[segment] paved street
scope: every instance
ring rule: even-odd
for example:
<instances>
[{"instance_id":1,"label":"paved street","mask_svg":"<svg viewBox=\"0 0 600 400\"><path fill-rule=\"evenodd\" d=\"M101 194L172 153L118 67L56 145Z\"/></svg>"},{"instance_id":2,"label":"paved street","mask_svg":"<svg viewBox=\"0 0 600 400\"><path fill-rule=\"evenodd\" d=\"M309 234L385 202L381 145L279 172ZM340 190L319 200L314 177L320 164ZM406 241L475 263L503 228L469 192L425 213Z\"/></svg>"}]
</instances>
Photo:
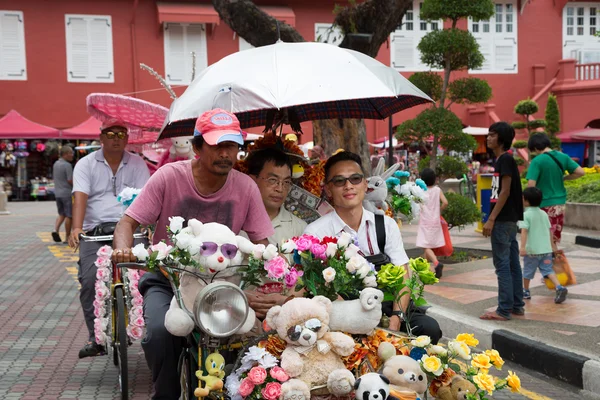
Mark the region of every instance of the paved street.
<instances>
[{"instance_id":1,"label":"paved street","mask_svg":"<svg viewBox=\"0 0 600 400\"><path fill-rule=\"evenodd\" d=\"M55 215L54 202L30 202L26 203L9 203L10 216L0 216L0 308L0 399L112 399L118 397L117 369L108 357L79 360L77 354L87 337L78 298L76 258L67 245L56 245L50 237ZM520 376L525 390L522 395L504 392L493 397L497 399L580 399L577 389L508 364L503 369L504 376L508 370L516 371ZM133 399L148 399L150 394L150 376L139 343L134 343L129 352L130 384ZM490 266L476 267L472 265L455 265L447 269L447 278L439 286L465 290L467 285L477 286L474 290L494 293L493 286L466 282L463 278L455 284L450 281L453 275L473 271L487 270ZM429 296L433 302L456 304L479 311L493 306L493 296L473 297L476 301L463 303L455 296L453 300L449 292L431 292ZM563 325L555 329L576 333L562 336L566 339L575 336L579 342L588 334L586 325ZM415 227L407 226L402 228L408 248L414 242ZM587 267L591 272L582 277L582 282L594 282L598 277L591 264ZM548 294L541 288L535 288L534 299L541 299ZM582 258L587 260L588 250L574 248ZM475 236L465 239L463 243L483 242ZM598 266L597 258L591 258L594 266ZM531 324L539 321L523 321L523 325ZM600 340L597 336L593 344L597 347ZM573 301L585 295L573 295Z\"/></svg>"}]
</instances>

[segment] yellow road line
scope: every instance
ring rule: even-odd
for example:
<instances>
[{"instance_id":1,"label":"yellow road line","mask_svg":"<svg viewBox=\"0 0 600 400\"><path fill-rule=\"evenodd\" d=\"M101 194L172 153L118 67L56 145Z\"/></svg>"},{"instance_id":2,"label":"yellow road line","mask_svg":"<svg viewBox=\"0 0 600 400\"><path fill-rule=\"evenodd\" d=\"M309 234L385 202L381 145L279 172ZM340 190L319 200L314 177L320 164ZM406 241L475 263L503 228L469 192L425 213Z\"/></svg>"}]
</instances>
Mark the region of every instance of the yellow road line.
<instances>
[{"instance_id":1,"label":"yellow road line","mask_svg":"<svg viewBox=\"0 0 600 400\"><path fill-rule=\"evenodd\" d=\"M70 266L66 266L65 269L69 275L73 278L75 282L79 283L77 278L78 272L78 267L72 265L78 261L79 257L78 253L73 251L71 248L63 244L53 244L47 246L47 247L51 254L59 260L59 262L68 263L70 264ZM45 243L55 243L51 236L51 232L37 232L36 234L41 241Z\"/></svg>"}]
</instances>

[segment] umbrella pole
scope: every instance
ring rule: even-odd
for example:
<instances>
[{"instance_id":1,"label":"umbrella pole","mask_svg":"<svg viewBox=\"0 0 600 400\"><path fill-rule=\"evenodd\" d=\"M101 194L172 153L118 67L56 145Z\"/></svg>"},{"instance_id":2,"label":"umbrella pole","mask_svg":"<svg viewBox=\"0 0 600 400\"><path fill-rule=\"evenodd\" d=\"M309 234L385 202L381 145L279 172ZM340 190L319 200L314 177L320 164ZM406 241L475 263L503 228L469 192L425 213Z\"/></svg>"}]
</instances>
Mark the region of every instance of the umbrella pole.
<instances>
[{"instance_id":1,"label":"umbrella pole","mask_svg":"<svg viewBox=\"0 0 600 400\"><path fill-rule=\"evenodd\" d=\"M393 125L392 116L390 116L389 119L389 136L388 141L389 139L388 152L388 168L392 166L394 164L393 161L393 150L394 150L392 141L393 137Z\"/></svg>"}]
</instances>

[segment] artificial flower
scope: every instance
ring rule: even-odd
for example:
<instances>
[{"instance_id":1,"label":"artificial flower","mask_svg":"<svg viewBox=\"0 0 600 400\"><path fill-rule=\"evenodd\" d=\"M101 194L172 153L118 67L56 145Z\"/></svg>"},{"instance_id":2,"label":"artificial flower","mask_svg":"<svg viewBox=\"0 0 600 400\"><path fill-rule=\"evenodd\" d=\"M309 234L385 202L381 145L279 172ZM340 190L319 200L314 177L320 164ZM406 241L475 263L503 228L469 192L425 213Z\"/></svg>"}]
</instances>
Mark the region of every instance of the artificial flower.
<instances>
[{"instance_id":1,"label":"artificial flower","mask_svg":"<svg viewBox=\"0 0 600 400\"><path fill-rule=\"evenodd\" d=\"M362 279L366 277L371 271L371 267L366 261L363 257L361 257L362 259L360 268L356 271L356 274L358 278Z\"/></svg>"},{"instance_id":2,"label":"artificial flower","mask_svg":"<svg viewBox=\"0 0 600 400\"><path fill-rule=\"evenodd\" d=\"M139 327L143 327L144 325L144 320L143 316L137 316L137 317L129 319L130 324L132 324Z\"/></svg>"},{"instance_id":3,"label":"artificial flower","mask_svg":"<svg viewBox=\"0 0 600 400\"><path fill-rule=\"evenodd\" d=\"M486 350L485 353L490 359L491 363L499 370L501 369L504 364L504 360L501 357L498 351L493 349L491 350Z\"/></svg>"},{"instance_id":4,"label":"artificial flower","mask_svg":"<svg viewBox=\"0 0 600 400\"><path fill-rule=\"evenodd\" d=\"M263 258L263 254L266 248L267 247L263 244L256 244L258 245L254 245L253 253L253 257L259 260Z\"/></svg>"},{"instance_id":5,"label":"artificial flower","mask_svg":"<svg viewBox=\"0 0 600 400\"><path fill-rule=\"evenodd\" d=\"M160 242L150 247L150 249L153 253L155 252L157 253L156 260L160 261L166 258L171 250L172 250L172 246L168 245L164 242Z\"/></svg>"},{"instance_id":6,"label":"artificial flower","mask_svg":"<svg viewBox=\"0 0 600 400\"><path fill-rule=\"evenodd\" d=\"M478 354L474 356L473 356L471 361L471 365L475 368L479 369L483 372L488 372L491 367L492 367L492 363L490 361L490 357L485 354Z\"/></svg>"},{"instance_id":7,"label":"artificial flower","mask_svg":"<svg viewBox=\"0 0 600 400\"><path fill-rule=\"evenodd\" d=\"M261 385L265 380L267 376L267 372L264 368L260 367L254 367L249 371L247 376L254 385Z\"/></svg>"},{"instance_id":8,"label":"artificial flower","mask_svg":"<svg viewBox=\"0 0 600 400\"><path fill-rule=\"evenodd\" d=\"M295 286L297 282L299 277L303 275L303 271L299 271L294 267L292 267L286 275L285 274L284 281L286 287L291 288Z\"/></svg>"},{"instance_id":9,"label":"artificial flower","mask_svg":"<svg viewBox=\"0 0 600 400\"><path fill-rule=\"evenodd\" d=\"M511 392L515 393L520 392L521 388L521 382L519 377L511 371L509 371L509 374L506 380L507 380L507 384L511 391Z\"/></svg>"},{"instance_id":10,"label":"artificial flower","mask_svg":"<svg viewBox=\"0 0 600 400\"><path fill-rule=\"evenodd\" d=\"M478 346L479 342L474 336L474 334L462 333L458 335L457 334L456 340L459 341L465 342L468 346L473 347Z\"/></svg>"},{"instance_id":11,"label":"artificial flower","mask_svg":"<svg viewBox=\"0 0 600 400\"><path fill-rule=\"evenodd\" d=\"M96 274L96 279L99 280L106 282L107 282L110 280L111 276L110 270L107 268L98 268Z\"/></svg>"},{"instance_id":12,"label":"artificial flower","mask_svg":"<svg viewBox=\"0 0 600 400\"><path fill-rule=\"evenodd\" d=\"M327 243L326 253L326 257L334 257L337 253L338 249L338 245L335 243L330 243Z\"/></svg>"},{"instance_id":13,"label":"artificial flower","mask_svg":"<svg viewBox=\"0 0 600 400\"><path fill-rule=\"evenodd\" d=\"M377 281L379 285L384 286L392 286L398 283L403 280L403 278L406 273L406 269L402 266L397 266L391 263L383 265L377 275Z\"/></svg>"},{"instance_id":14,"label":"artificial flower","mask_svg":"<svg viewBox=\"0 0 600 400\"><path fill-rule=\"evenodd\" d=\"M278 366L274 366L270 371L270 376L280 382L285 382L289 380L289 376L285 371L284 369Z\"/></svg>"},{"instance_id":15,"label":"artificial flower","mask_svg":"<svg viewBox=\"0 0 600 400\"><path fill-rule=\"evenodd\" d=\"M169 221L170 223L169 228L171 232L175 234L179 232L183 227L183 224L185 220L183 217L177 216L172 216L174 217L169 217Z\"/></svg>"},{"instance_id":16,"label":"artificial flower","mask_svg":"<svg viewBox=\"0 0 600 400\"><path fill-rule=\"evenodd\" d=\"M460 357L465 360L470 360L471 356L470 355L471 350L467 344L461 341L450 341L448 344L448 349L455 353Z\"/></svg>"},{"instance_id":17,"label":"artificial flower","mask_svg":"<svg viewBox=\"0 0 600 400\"><path fill-rule=\"evenodd\" d=\"M331 282L335 279L336 273L335 269L331 267L327 267L329 268L324 269L322 273L324 280L329 283Z\"/></svg>"},{"instance_id":18,"label":"artificial flower","mask_svg":"<svg viewBox=\"0 0 600 400\"><path fill-rule=\"evenodd\" d=\"M363 283L365 286L366 287L377 287L377 280L375 275L370 275L363 278Z\"/></svg>"},{"instance_id":19,"label":"artificial flower","mask_svg":"<svg viewBox=\"0 0 600 400\"><path fill-rule=\"evenodd\" d=\"M98 257L95 262L94 264L99 268L107 268L111 266L111 259L106 257Z\"/></svg>"},{"instance_id":20,"label":"artificial flower","mask_svg":"<svg viewBox=\"0 0 600 400\"><path fill-rule=\"evenodd\" d=\"M271 259L265 263L264 267L268 274L266 275L271 279L281 279L289 270L289 266L286 259L281 256L278 256Z\"/></svg>"},{"instance_id":21,"label":"artificial flower","mask_svg":"<svg viewBox=\"0 0 600 400\"><path fill-rule=\"evenodd\" d=\"M296 248L295 242L291 239L290 239L283 243L283 244L281 247L281 251L286 254L292 253Z\"/></svg>"},{"instance_id":22,"label":"artificial flower","mask_svg":"<svg viewBox=\"0 0 600 400\"><path fill-rule=\"evenodd\" d=\"M431 373L436 376L440 376L443 373L444 369L441 361L438 357L434 356L423 355L421 359L421 364L424 370Z\"/></svg>"},{"instance_id":23,"label":"artificial flower","mask_svg":"<svg viewBox=\"0 0 600 400\"><path fill-rule=\"evenodd\" d=\"M342 247L347 247L352 241L353 243L352 235L344 231L343 231L338 238L337 241L338 246L344 248Z\"/></svg>"},{"instance_id":24,"label":"artificial flower","mask_svg":"<svg viewBox=\"0 0 600 400\"><path fill-rule=\"evenodd\" d=\"M266 384L265 388L261 390L262 397L267 400L278 400L281 395L281 386L279 383L275 382L271 382Z\"/></svg>"},{"instance_id":25,"label":"artificial flower","mask_svg":"<svg viewBox=\"0 0 600 400\"><path fill-rule=\"evenodd\" d=\"M296 245L296 249L301 252L304 251L309 250L312 246L313 242L312 241L309 237L306 237L309 235L302 235L297 239L295 243Z\"/></svg>"},{"instance_id":26,"label":"artificial flower","mask_svg":"<svg viewBox=\"0 0 600 400\"><path fill-rule=\"evenodd\" d=\"M271 354L267 352L259 362L259 365L264 368L267 369L275 367L278 363L278 359Z\"/></svg>"},{"instance_id":27,"label":"artificial flower","mask_svg":"<svg viewBox=\"0 0 600 400\"><path fill-rule=\"evenodd\" d=\"M148 250L145 248L143 243L138 244L132 248L132 253L137 259L141 261L145 261L149 256Z\"/></svg>"},{"instance_id":28,"label":"artificial flower","mask_svg":"<svg viewBox=\"0 0 600 400\"><path fill-rule=\"evenodd\" d=\"M420 335L422 336L419 336L415 339L411 340L411 342L412 346L423 348L427 346L431 343L431 339L430 337L425 335Z\"/></svg>"},{"instance_id":29,"label":"artificial flower","mask_svg":"<svg viewBox=\"0 0 600 400\"><path fill-rule=\"evenodd\" d=\"M473 380L479 389L485 391L490 395L492 395L495 388L494 378L486 372L479 372L477 375L473 376Z\"/></svg>"},{"instance_id":30,"label":"artificial flower","mask_svg":"<svg viewBox=\"0 0 600 400\"><path fill-rule=\"evenodd\" d=\"M268 261L274 258L278 255L277 247L273 244L269 244L265 249L262 255L262 258Z\"/></svg>"},{"instance_id":31,"label":"artificial flower","mask_svg":"<svg viewBox=\"0 0 600 400\"><path fill-rule=\"evenodd\" d=\"M448 352L447 349L439 345L433 345L428 348L428 353L430 354L442 356L446 356Z\"/></svg>"},{"instance_id":32,"label":"artificial flower","mask_svg":"<svg viewBox=\"0 0 600 400\"><path fill-rule=\"evenodd\" d=\"M348 260L352 259L351 258L359 256L360 248L353 243L351 243L345 248L344 253L344 257Z\"/></svg>"},{"instance_id":33,"label":"artificial flower","mask_svg":"<svg viewBox=\"0 0 600 400\"><path fill-rule=\"evenodd\" d=\"M96 252L97 256L101 257L110 258L112 255L113 250L112 249L110 246L106 245L104 246L103 246Z\"/></svg>"},{"instance_id":34,"label":"artificial flower","mask_svg":"<svg viewBox=\"0 0 600 400\"><path fill-rule=\"evenodd\" d=\"M134 325L129 325L126 329L128 336L132 338L134 340L138 340L142 338L144 334L144 332L143 327L138 326Z\"/></svg>"},{"instance_id":35,"label":"artificial flower","mask_svg":"<svg viewBox=\"0 0 600 400\"><path fill-rule=\"evenodd\" d=\"M239 393L241 396L246 397L250 395L254 390L255 386L249 378L244 378L241 382L239 388Z\"/></svg>"},{"instance_id":36,"label":"artificial flower","mask_svg":"<svg viewBox=\"0 0 600 400\"><path fill-rule=\"evenodd\" d=\"M257 346L251 346L243 357L242 362L250 361L254 361L257 362L261 359L263 358L266 353L266 350Z\"/></svg>"},{"instance_id":37,"label":"artificial flower","mask_svg":"<svg viewBox=\"0 0 600 400\"><path fill-rule=\"evenodd\" d=\"M227 392L231 395L239 395L240 380L238 376L234 373L228 375L225 382L225 388Z\"/></svg>"},{"instance_id":38,"label":"artificial flower","mask_svg":"<svg viewBox=\"0 0 600 400\"><path fill-rule=\"evenodd\" d=\"M311 247L311 252L316 258L324 260L327 258L326 252L327 248L327 244L313 243Z\"/></svg>"}]
</instances>

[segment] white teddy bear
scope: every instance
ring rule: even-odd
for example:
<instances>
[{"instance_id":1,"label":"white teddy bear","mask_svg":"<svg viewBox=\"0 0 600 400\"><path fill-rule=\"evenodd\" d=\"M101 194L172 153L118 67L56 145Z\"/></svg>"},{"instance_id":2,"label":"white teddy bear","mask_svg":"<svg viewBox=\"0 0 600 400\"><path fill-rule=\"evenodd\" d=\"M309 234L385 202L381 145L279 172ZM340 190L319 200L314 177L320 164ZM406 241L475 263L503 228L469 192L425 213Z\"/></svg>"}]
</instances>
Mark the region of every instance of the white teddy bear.
<instances>
[{"instance_id":1,"label":"white teddy bear","mask_svg":"<svg viewBox=\"0 0 600 400\"><path fill-rule=\"evenodd\" d=\"M169 151L170 157L172 159L182 159L180 158L194 159L195 155L193 150L192 141L193 137L175 137L170 139L172 144Z\"/></svg>"},{"instance_id":2,"label":"white teddy bear","mask_svg":"<svg viewBox=\"0 0 600 400\"><path fill-rule=\"evenodd\" d=\"M209 283L213 278L220 279L235 272L233 268L229 271L222 273L229 266L240 265L245 254L249 254L254 251L255 245L244 237L235 235L227 226L216 223L203 223L195 219L189 219L187 227L180 230L174 237L174 244L181 249L188 249L198 263L205 268L205 272L200 274ZM187 336L194 328L194 321L185 311L180 308L176 298L173 297L170 307L165 316L165 327L172 334L176 336ZM204 281L189 273L183 273L180 279L180 293L187 310L193 310L193 306L197 293L206 285ZM249 332L253 327L256 319L254 310L249 307L249 313L245 323L237 333L242 334Z\"/></svg>"}]
</instances>

